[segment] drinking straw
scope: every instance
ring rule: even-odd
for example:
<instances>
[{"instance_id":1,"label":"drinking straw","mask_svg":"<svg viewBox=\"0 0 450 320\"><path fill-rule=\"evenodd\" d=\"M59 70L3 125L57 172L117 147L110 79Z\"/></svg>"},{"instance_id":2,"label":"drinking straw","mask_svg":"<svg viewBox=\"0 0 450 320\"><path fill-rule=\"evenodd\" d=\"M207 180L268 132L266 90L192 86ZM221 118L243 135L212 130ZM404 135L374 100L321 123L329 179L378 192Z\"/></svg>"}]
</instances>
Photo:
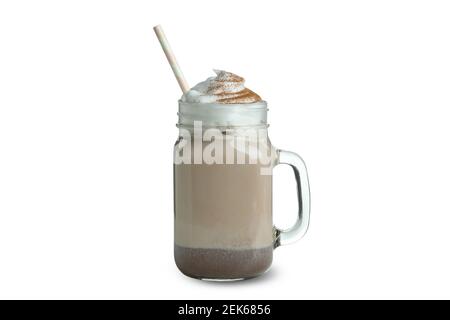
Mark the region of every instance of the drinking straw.
<instances>
[{"instance_id":1,"label":"drinking straw","mask_svg":"<svg viewBox=\"0 0 450 320\"><path fill-rule=\"evenodd\" d=\"M169 63L183 93L186 93L190 88L178 64L174 54L164 33L161 25L158 25L153 28L159 41Z\"/></svg>"}]
</instances>

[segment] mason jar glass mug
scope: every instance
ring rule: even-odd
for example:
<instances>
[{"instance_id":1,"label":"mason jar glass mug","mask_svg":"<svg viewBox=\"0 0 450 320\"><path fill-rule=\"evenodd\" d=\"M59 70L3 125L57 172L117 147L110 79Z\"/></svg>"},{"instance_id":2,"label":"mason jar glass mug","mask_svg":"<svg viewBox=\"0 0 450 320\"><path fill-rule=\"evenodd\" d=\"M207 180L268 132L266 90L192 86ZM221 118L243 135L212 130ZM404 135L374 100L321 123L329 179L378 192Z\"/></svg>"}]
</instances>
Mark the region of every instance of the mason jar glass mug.
<instances>
[{"instance_id":1,"label":"mason jar glass mug","mask_svg":"<svg viewBox=\"0 0 450 320\"><path fill-rule=\"evenodd\" d=\"M308 177L306 167L302 159L295 153L273 148L268 136L267 105L264 101L248 104L237 104L229 105L210 103L188 103L179 101L178 118L179 137L174 148L174 208L175 214L174 237L174 251L176 264L180 271L190 277L206 280L237 280L255 277L265 272L271 266L274 248L298 240L306 233L309 224L310 210L310 197ZM279 164L286 164L292 167L296 182L298 199L298 214L295 224L287 230L280 230L273 225L272 212L272 169Z\"/></svg>"}]
</instances>

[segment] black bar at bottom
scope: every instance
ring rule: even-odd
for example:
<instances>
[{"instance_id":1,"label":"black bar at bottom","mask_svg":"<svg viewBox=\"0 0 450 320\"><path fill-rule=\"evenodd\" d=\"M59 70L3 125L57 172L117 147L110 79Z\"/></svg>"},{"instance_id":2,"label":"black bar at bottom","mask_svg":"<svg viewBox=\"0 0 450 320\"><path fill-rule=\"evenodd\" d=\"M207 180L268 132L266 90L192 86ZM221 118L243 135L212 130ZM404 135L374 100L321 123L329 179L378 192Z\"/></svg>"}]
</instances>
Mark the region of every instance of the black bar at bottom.
<instances>
[{"instance_id":1,"label":"black bar at bottom","mask_svg":"<svg viewBox=\"0 0 450 320\"><path fill-rule=\"evenodd\" d=\"M236 300L232 301L220 300L124 300L73 300L11 301L0 301L2 315L9 311L16 316L30 315L34 318L38 316L59 319L66 317L84 319L88 317L101 317L112 316L127 319L157 319L161 317L169 319L274 319L282 318L291 319L308 318L311 314L315 317L326 316L363 319L367 317L383 319L388 316L404 317L410 314L416 317L423 317L427 319L435 312L439 312L441 308L447 315L447 301L438 301L431 307L423 301L349 301L320 301L312 300L308 301L288 300Z\"/></svg>"}]
</instances>

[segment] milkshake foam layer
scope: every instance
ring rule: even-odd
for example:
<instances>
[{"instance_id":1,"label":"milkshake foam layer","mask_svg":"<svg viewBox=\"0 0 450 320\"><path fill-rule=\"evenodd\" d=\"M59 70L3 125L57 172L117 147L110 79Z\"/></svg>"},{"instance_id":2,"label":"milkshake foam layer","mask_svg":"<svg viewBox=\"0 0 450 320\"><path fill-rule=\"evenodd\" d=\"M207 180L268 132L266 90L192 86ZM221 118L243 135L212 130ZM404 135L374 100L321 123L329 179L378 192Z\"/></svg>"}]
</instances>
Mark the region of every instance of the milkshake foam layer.
<instances>
[{"instance_id":1,"label":"milkshake foam layer","mask_svg":"<svg viewBox=\"0 0 450 320\"><path fill-rule=\"evenodd\" d=\"M230 72L219 70L214 70L216 74L216 77L211 77L195 86L183 95L181 99L183 102L198 103L211 103L213 102L225 104L241 104L258 102L262 100L260 96L251 90L245 87L245 82L244 78Z\"/></svg>"}]
</instances>

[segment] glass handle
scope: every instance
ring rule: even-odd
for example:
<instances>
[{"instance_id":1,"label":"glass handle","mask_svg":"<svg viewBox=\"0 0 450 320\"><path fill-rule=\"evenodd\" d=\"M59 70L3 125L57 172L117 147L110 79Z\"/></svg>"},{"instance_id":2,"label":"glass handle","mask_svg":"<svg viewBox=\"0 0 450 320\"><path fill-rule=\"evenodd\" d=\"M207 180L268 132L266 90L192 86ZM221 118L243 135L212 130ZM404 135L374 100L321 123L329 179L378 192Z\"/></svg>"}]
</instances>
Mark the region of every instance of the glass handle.
<instances>
[{"instance_id":1,"label":"glass handle","mask_svg":"<svg viewBox=\"0 0 450 320\"><path fill-rule=\"evenodd\" d=\"M292 243L300 239L304 236L308 229L310 217L310 193L308 176L306 166L302 158L296 154L292 152L281 150L277 150L278 160L276 164L288 164L293 170L297 186L298 208L298 215L295 224L291 227L285 230L281 230L274 227L275 235L275 242L274 246L275 248L281 245L284 245Z\"/></svg>"}]
</instances>

